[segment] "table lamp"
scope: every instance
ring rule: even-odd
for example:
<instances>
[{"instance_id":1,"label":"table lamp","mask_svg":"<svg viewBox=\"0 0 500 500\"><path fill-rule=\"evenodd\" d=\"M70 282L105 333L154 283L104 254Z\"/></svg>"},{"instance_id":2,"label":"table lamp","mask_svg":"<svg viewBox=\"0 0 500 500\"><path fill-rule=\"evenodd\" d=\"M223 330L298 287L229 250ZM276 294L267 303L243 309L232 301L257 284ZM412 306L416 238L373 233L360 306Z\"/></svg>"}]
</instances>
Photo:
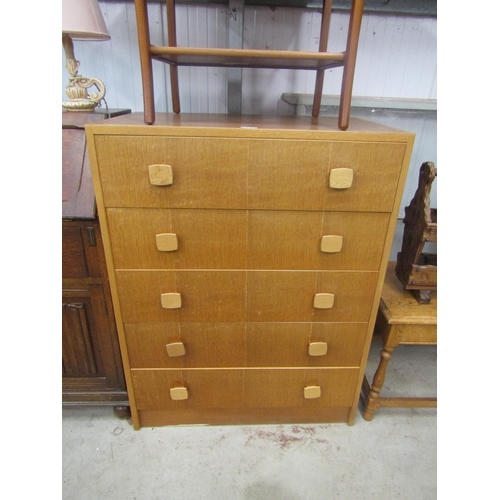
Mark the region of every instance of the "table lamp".
<instances>
[{"instance_id":1,"label":"table lamp","mask_svg":"<svg viewBox=\"0 0 500 500\"><path fill-rule=\"evenodd\" d=\"M70 100L62 103L63 107L70 111L87 111L95 109L104 97L105 93L105 87L102 81L96 78L87 78L78 74L79 64L74 55L73 40L87 40L96 41L109 40L110 36L108 32L97 0L62 0L62 41L66 57L66 68L70 75L69 81L66 88L66 93ZM94 85L98 88L97 92L88 93L88 89Z\"/></svg>"}]
</instances>

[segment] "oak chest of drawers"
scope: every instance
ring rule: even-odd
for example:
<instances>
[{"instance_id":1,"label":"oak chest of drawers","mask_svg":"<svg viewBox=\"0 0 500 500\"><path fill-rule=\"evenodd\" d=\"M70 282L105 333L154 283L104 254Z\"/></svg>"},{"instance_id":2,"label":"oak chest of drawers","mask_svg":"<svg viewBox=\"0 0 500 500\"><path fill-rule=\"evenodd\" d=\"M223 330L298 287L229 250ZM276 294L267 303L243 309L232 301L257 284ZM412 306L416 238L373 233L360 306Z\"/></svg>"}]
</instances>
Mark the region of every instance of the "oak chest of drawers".
<instances>
[{"instance_id":1,"label":"oak chest of drawers","mask_svg":"<svg viewBox=\"0 0 500 500\"><path fill-rule=\"evenodd\" d=\"M142 114L133 114L86 127L92 168L134 427L180 424L229 424L321 422L354 422L362 380L413 141L412 134L353 119L349 131L339 132L333 118L270 118L197 115L159 115L154 126L144 125Z\"/></svg>"}]
</instances>

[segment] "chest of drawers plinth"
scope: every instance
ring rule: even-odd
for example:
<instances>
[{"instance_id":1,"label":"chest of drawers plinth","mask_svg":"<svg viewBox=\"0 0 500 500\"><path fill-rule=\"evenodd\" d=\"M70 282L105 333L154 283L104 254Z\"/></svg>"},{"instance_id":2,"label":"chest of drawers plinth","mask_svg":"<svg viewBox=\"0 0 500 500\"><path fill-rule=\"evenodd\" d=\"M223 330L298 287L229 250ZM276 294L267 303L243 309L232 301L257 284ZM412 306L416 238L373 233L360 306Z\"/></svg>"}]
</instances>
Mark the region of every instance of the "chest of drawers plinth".
<instances>
[{"instance_id":1,"label":"chest of drawers plinth","mask_svg":"<svg viewBox=\"0 0 500 500\"><path fill-rule=\"evenodd\" d=\"M413 141L412 134L353 119L349 132L337 131L334 119L234 117L222 115L159 115L154 126L144 125L142 114L134 114L86 128L109 274L134 427L180 424L242 424L265 423L354 422L369 347Z\"/></svg>"}]
</instances>

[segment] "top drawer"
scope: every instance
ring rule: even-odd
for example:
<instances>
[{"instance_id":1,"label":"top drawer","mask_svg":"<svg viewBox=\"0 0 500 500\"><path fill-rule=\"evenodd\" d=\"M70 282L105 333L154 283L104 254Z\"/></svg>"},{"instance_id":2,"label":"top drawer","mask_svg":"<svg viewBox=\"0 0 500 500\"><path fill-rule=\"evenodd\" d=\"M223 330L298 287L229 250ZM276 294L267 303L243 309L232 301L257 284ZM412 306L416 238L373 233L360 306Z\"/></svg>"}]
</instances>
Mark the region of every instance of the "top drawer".
<instances>
[{"instance_id":1,"label":"top drawer","mask_svg":"<svg viewBox=\"0 0 500 500\"><path fill-rule=\"evenodd\" d=\"M96 136L95 141L104 201L106 207L220 208L245 209L320 210L391 212L400 170L406 147L405 143L309 140L218 138L138 136ZM166 169L167 184L157 185L154 175L162 168Z\"/></svg>"}]
</instances>

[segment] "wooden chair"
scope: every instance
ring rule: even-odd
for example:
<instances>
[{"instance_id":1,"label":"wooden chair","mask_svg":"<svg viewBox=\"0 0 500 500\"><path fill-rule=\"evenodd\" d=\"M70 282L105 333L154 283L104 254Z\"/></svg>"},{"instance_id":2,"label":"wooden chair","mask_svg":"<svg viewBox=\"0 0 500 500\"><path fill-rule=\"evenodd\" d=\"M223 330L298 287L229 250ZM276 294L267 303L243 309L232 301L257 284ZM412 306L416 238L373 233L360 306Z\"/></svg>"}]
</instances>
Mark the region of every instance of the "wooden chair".
<instances>
[{"instance_id":1,"label":"wooden chair","mask_svg":"<svg viewBox=\"0 0 500 500\"><path fill-rule=\"evenodd\" d=\"M144 122L153 125L155 118L152 59L170 64L170 72L173 109L174 113L180 113L179 84L177 66L233 67L316 70L316 80L312 114L315 118L319 115L325 69L344 67L340 99L338 126L342 131L348 128L354 72L362 17L365 0L353 0L352 5L346 47L346 51L335 53L327 52L328 39L332 6L332 0L324 0L323 4L319 48L319 52L209 48L177 47L175 11L175 0L166 0L168 35L168 46L155 46L150 44L149 24L146 0L135 0L144 98Z\"/></svg>"},{"instance_id":2,"label":"wooden chair","mask_svg":"<svg viewBox=\"0 0 500 500\"><path fill-rule=\"evenodd\" d=\"M425 242L432 242L437 243L437 209L430 208L430 193L433 181L437 175L437 170L433 162L424 162L421 166L419 174L419 185L409 206L405 208L404 229L403 240L401 250L397 256L397 265L395 271L398 278L422 305L430 302L430 291L437 290L437 254L424 252Z\"/></svg>"}]
</instances>

